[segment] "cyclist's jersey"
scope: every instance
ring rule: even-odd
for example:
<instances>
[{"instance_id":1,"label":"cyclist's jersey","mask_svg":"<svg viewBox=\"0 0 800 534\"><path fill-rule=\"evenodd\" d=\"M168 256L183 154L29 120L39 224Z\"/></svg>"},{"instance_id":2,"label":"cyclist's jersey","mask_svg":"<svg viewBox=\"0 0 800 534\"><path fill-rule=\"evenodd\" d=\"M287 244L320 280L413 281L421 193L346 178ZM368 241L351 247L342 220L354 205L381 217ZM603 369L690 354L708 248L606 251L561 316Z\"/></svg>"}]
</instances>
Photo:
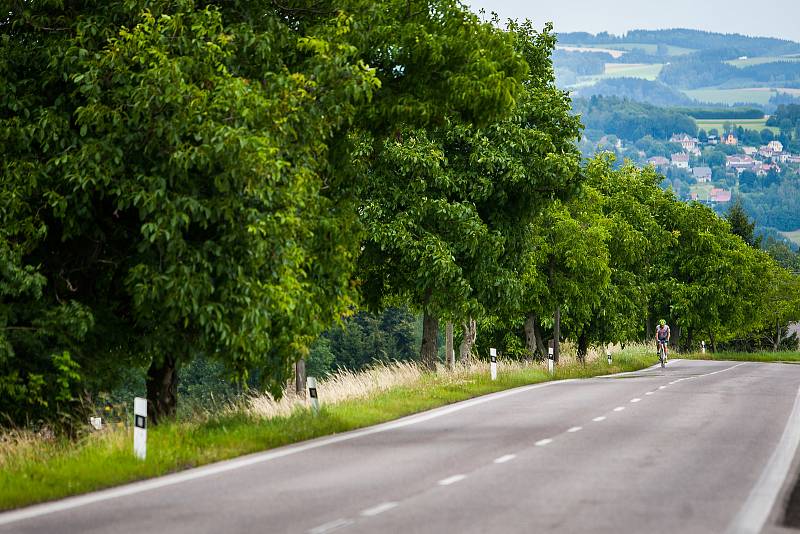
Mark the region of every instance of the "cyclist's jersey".
<instances>
[{"instance_id":1,"label":"cyclist's jersey","mask_svg":"<svg viewBox=\"0 0 800 534\"><path fill-rule=\"evenodd\" d=\"M656 332L657 334L657 338L662 341L666 341L667 340L669 336L670 330L668 325L663 325L665 326L658 325L657 328Z\"/></svg>"}]
</instances>

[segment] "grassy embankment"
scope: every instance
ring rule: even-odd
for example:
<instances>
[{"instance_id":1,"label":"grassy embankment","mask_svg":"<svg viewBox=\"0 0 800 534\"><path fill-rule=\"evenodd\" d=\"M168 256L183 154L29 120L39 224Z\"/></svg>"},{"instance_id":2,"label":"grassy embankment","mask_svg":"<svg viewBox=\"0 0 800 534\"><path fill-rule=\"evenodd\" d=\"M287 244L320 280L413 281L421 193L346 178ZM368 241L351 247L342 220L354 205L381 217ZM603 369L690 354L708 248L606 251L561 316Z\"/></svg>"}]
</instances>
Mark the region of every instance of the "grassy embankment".
<instances>
[{"instance_id":1,"label":"grassy embankment","mask_svg":"<svg viewBox=\"0 0 800 534\"><path fill-rule=\"evenodd\" d=\"M708 360L725 361L741 361L764 362L800 363L800 352L796 351L782 351L780 352L764 352L748 353L738 352L698 353L681 354L675 357L686 359Z\"/></svg>"},{"instance_id":2,"label":"grassy embankment","mask_svg":"<svg viewBox=\"0 0 800 534\"><path fill-rule=\"evenodd\" d=\"M364 427L493 392L555 379L583 378L644 368L655 363L654 355L648 350L633 348L616 354L612 365L607 364L604 356L596 355L584 366L567 357L552 378L542 365L499 361L498 380L490 381L487 363L479 362L450 371L440 370L438 374L425 373L413 365L384 366L365 373L339 375L319 383L318 390L323 405L319 414L313 415L301 399L288 397L278 402L266 396L245 399L216 413L197 416L192 420L161 425L148 429L148 456L146 461L138 461L133 457L131 431L124 427L88 433L76 441L22 431L0 435L0 511L95 490L177 471L309 439Z\"/></svg>"}]
</instances>

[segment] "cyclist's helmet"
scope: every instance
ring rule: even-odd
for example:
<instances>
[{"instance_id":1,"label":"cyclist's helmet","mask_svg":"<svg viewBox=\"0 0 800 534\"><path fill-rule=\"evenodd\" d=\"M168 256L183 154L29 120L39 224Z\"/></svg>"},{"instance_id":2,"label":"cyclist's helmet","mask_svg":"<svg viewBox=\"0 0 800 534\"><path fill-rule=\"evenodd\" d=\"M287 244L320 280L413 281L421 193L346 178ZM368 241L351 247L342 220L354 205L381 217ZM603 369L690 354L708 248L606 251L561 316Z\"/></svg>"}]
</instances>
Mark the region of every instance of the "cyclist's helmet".
<instances>
[{"instance_id":1,"label":"cyclist's helmet","mask_svg":"<svg viewBox=\"0 0 800 534\"><path fill-rule=\"evenodd\" d=\"M664 319L660 319L659 323L661 327L666 325L666 321Z\"/></svg>"}]
</instances>

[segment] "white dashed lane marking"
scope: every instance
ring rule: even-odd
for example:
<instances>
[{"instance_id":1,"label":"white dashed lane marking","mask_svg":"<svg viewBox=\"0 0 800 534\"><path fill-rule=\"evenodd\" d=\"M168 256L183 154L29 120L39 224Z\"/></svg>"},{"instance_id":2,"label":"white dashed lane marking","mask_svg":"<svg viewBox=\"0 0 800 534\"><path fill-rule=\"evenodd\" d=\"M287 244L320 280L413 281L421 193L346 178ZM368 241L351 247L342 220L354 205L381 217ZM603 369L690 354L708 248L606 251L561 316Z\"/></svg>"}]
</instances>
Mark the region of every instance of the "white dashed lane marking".
<instances>
[{"instance_id":1,"label":"white dashed lane marking","mask_svg":"<svg viewBox=\"0 0 800 534\"><path fill-rule=\"evenodd\" d=\"M624 410L626 408L622 406L621 406L614 408L613 412L620 412Z\"/></svg>"},{"instance_id":2,"label":"white dashed lane marking","mask_svg":"<svg viewBox=\"0 0 800 534\"><path fill-rule=\"evenodd\" d=\"M466 475L460 474L459 475L455 475L441 480L438 482L439 485L444 486L450 485L458 482L466 478Z\"/></svg>"},{"instance_id":3,"label":"white dashed lane marking","mask_svg":"<svg viewBox=\"0 0 800 534\"><path fill-rule=\"evenodd\" d=\"M637 403L641 401L641 398L635 398L630 400L631 403Z\"/></svg>"},{"instance_id":4,"label":"white dashed lane marking","mask_svg":"<svg viewBox=\"0 0 800 534\"><path fill-rule=\"evenodd\" d=\"M545 446L551 443L552 443L553 439L547 438L545 439L543 439L536 442L535 445L541 447L541 446Z\"/></svg>"},{"instance_id":5,"label":"white dashed lane marking","mask_svg":"<svg viewBox=\"0 0 800 534\"><path fill-rule=\"evenodd\" d=\"M599 422L604 420L607 418L604 416L598 416L600 417L596 417L592 420L595 422Z\"/></svg>"},{"instance_id":6,"label":"white dashed lane marking","mask_svg":"<svg viewBox=\"0 0 800 534\"><path fill-rule=\"evenodd\" d=\"M499 464L501 464L507 462L516 458L516 455L512 454L509 454L502 456L494 460L494 463Z\"/></svg>"},{"instance_id":7,"label":"white dashed lane marking","mask_svg":"<svg viewBox=\"0 0 800 534\"><path fill-rule=\"evenodd\" d=\"M352 524L353 522L352 520L340 518L316 527L309 530L307 534L324 534L338 530Z\"/></svg>"},{"instance_id":8,"label":"white dashed lane marking","mask_svg":"<svg viewBox=\"0 0 800 534\"><path fill-rule=\"evenodd\" d=\"M579 431L583 429L582 428L581 426L574 426L567 430L568 433L574 433Z\"/></svg>"},{"instance_id":9,"label":"white dashed lane marking","mask_svg":"<svg viewBox=\"0 0 800 534\"><path fill-rule=\"evenodd\" d=\"M361 515L365 517L371 517L392 509L399 505L397 502L385 502L368 509L362 511Z\"/></svg>"}]
</instances>

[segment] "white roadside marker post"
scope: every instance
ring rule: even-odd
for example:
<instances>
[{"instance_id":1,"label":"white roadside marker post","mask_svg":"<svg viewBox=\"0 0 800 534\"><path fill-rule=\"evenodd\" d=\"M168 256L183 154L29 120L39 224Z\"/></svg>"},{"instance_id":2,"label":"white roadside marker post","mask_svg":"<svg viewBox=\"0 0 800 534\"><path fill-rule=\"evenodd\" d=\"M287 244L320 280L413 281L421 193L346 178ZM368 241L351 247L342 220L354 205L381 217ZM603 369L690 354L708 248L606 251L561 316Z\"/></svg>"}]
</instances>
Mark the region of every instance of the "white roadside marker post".
<instances>
[{"instance_id":1,"label":"white roadside marker post","mask_svg":"<svg viewBox=\"0 0 800 534\"><path fill-rule=\"evenodd\" d=\"M612 357L610 349L607 349L606 352L607 357L608 365L611 365L612 363Z\"/></svg>"},{"instance_id":2,"label":"white roadside marker post","mask_svg":"<svg viewBox=\"0 0 800 534\"><path fill-rule=\"evenodd\" d=\"M96 430L101 430L102 428L102 421L101 417L90 417L90 425Z\"/></svg>"},{"instance_id":3,"label":"white roadside marker post","mask_svg":"<svg viewBox=\"0 0 800 534\"><path fill-rule=\"evenodd\" d=\"M497 376L497 352L495 348L490 348L490 364L491 380L496 380Z\"/></svg>"},{"instance_id":4,"label":"white roadside marker post","mask_svg":"<svg viewBox=\"0 0 800 534\"><path fill-rule=\"evenodd\" d=\"M705 342L703 341L701 341L701 348L702 354L705 354L706 350L705 346Z\"/></svg>"},{"instance_id":5,"label":"white roadside marker post","mask_svg":"<svg viewBox=\"0 0 800 534\"><path fill-rule=\"evenodd\" d=\"M134 402L134 454L138 459L143 460L146 458L147 440L147 399L138 397L135 397Z\"/></svg>"},{"instance_id":6,"label":"white roadside marker post","mask_svg":"<svg viewBox=\"0 0 800 534\"><path fill-rule=\"evenodd\" d=\"M316 378L314 377L307 377L308 395L311 403L312 409L315 414L319 412L319 402L318 398Z\"/></svg>"},{"instance_id":7,"label":"white roadside marker post","mask_svg":"<svg viewBox=\"0 0 800 534\"><path fill-rule=\"evenodd\" d=\"M554 351L553 347L549 347L548 350L548 365L549 373L552 375L554 372Z\"/></svg>"}]
</instances>

